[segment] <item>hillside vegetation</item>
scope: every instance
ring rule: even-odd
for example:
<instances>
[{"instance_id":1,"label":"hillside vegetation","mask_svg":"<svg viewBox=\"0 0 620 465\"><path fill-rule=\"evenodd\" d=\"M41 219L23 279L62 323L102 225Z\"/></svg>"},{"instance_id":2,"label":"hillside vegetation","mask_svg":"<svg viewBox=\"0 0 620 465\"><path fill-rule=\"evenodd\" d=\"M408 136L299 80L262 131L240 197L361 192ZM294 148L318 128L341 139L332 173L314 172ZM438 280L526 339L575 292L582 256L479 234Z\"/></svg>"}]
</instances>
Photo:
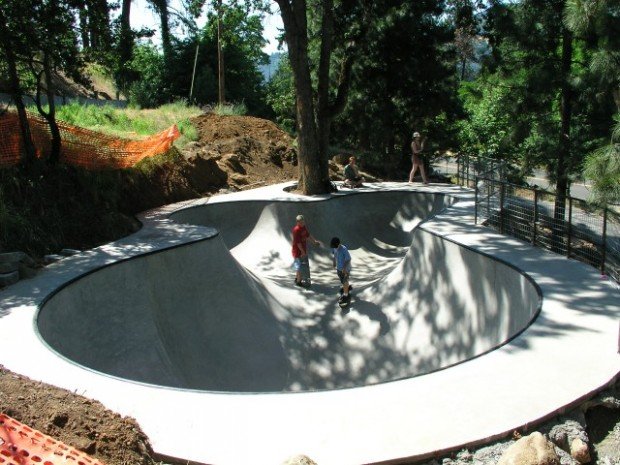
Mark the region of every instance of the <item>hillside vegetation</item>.
<instances>
[{"instance_id":1,"label":"hillside vegetation","mask_svg":"<svg viewBox=\"0 0 620 465\"><path fill-rule=\"evenodd\" d=\"M134 216L142 211L165 204L212 194L221 189L241 189L267 183L295 179L297 170L295 155L290 137L269 121L251 117L213 114L202 115L199 108L176 104L150 110L122 109L71 104L60 108L58 118L74 125L126 138L140 138L163 130L173 124L178 125L182 135L167 153L143 160L132 168L120 170L90 171L66 165L50 166L43 162L27 167L22 166L0 170L0 251L23 251L38 259L48 253L56 253L63 248L86 249L108 242L131 233L140 226Z\"/></svg>"}]
</instances>

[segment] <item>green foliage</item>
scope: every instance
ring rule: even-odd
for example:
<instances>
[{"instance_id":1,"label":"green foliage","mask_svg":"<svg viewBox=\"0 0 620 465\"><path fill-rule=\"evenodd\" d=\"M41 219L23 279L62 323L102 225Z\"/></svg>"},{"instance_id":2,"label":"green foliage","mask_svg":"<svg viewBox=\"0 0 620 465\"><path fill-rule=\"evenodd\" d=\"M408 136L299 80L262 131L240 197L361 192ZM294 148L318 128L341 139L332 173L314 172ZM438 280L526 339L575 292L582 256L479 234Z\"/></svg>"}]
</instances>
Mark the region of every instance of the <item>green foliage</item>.
<instances>
[{"instance_id":1,"label":"green foliage","mask_svg":"<svg viewBox=\"0 0 620 465\"><path fill-rule=\"evenodd\" d=\"M502 158L515 153L515 147L511 138L513 126L510 115L506 110L509 105L509 89L493 82L462 83L459 93L467 116L458 123L460 147L464 152L492 158Z\"/></svg>"},{"instance_id":2,"label":"green foliage","mask_svg":"<svg viewBox=\"0 0 620 465\"><path fill-rule=\"evenodd\" d=\"M135 72L139 74L139 78L130 86L129 93L129 97L130 103L142 108L154 108L163 104L169 101L169 90L166 83L164 61L163 57L153 45L140 45L134 49L134 55L130 66Z\"/></svg>"},{"instance_id":3,"label":"green foliage","mask_svg":"<svg viewBox=\"0 0 620 465\"><path fill-rule=\"evenodd\" d=\"M592 80L583 64L589 61L591 53L581 40L562 35L564 0L542 2L538 0L521 0L517 2L501 1L490 3L486 11L484 29L492 51L486 62L483 72L472 84L461 84L459 92L467 117L459 123L459 137L463 150L503 159L520 168L523 175L538 165L546 167L553 182L557 172L560 155L567 175L573 177L580 173L585 153L590 150L592 140L600 139L604 131L604 122L609 120L609 106L598 103ZM567 137L562 136L562 110L560 97L564 88L569 90L571 112ZM565 72L562 68L563 39L572 41L571 67Z\"/></svg>"},{"instance_id":4,"label":"green foliage","mask_svg":"<svg viewBox=\"0 0 620 465\"><path fill-rule=\"evenodd\" d=\"M0 171L0 250L22 250L34 256L39 256L57 251L64 247L81 248L93 246L127 234L135 229L136 223L132 218L118 212L117 202L120 197L120 184L115 179L116 175L109 173L92 173L62 165L53 168L45 167L34 170L22 168L5 169Z\"/></svg>"},{"instance_id":5,"label":"green foliage","mask_svg":"<svg viewBox=\"0 0 620 465\"><path fill-rule=\"evenodd\" d=\"M587 156L585 163L584 175L593 182L593 201L606 205L620 203L620 112L615 117L616 124L612 133L611 141L608 145L600 147Z\"/></svg>"},{"instance_id":6,"label":"green foliage","mask_svg":"<svg viewBox=\"0 0 620 465\"><path fill-rule=\"evenodd\" d=\"M383 154L382 165L390 174L401 175L409 163L410 144L412 131L420 131L426 134L435 149L452 145L452 129L458 110L455 88L454 54L450 46L453 36L450 24L445 22L446 2L396 2L382 1L373 3L365 47L353 69L353 78L346 109L335 122L332 134L343 144L357 147L363 151Z\"/></svg>"},{"instance_id":7,"label":"green foliage","mask_svg":"<svg viewBox=\"0 0 620 465\"><path fill-rule=\"evenodd\" d=\"M128 133L133 132L140 134L147 134L151 133L156 129L147 120L130 118L126 111L111 105L84 105L77 102L58 107L57 114L58 119L73 125L86 128L97 131L111 131L115 133L126 132Z\"/></svg>"},{"instance_id":8,"label":"green foliage","mask_svg":"<svg viewBox=\"0 0 620 465\"><path fill-rule=\"evenodd\" d=\"M593 183L593 197L595 201L605 204L620 202L620 55L620 3L614 0L568 0L565 21L569 28L587 38L586 45L590 58L588 73L584 78L588 80L592 89L589 94L589 101L599 109L599 117L591 120L605 122L609 121L609 114L616 112L615 120L616 124L609 143L598 148L590 153L586 160L584 173ZM600 138L589 137L593 144Z\"/></svg>"},{"instance_id":9,"label":"green foliage","mask_svg":"<svg viewBox=\"0 0 620 465\"><path fill-rule=\"evenodd\" d=\"M289 60L287 55L283 55L280 60L276 71L269 82L267 88L267 101L275 113L276 121L282 128L290 133L294 133L296 116L295 113L295 91L292 73Z\"/></svg>"},{"instance_id":10,"label":"green foliage","mask_svg":"<svg viewBox=\"0 0 620 465\"><path fill-rule=\"evenodd\" d=\"M222 116L227 115L231 115L242 116L247 114L247 108L245 103L235 104L229 103L227 104L219 104L214 107L214 112L217 114Z\"/></svg>"},{"instance_id":11,"label":"green foliage","mask_svg":"<svg viewBox=\"0 0 620 465\"><path fill-rule=\"evenodd\" d=\"M259 66L267 62L269 57L260 50L266 42L262 36L262 24L258 15L250 14L241 5L229 5L223 7L222 24L222 47L224 62L225 102L243 102L250 114L265 116L269 115L265 97L265 88ZM198 52L194 82L191 99L193 103L200 105L213 105L218 102L217 17L214 11L207 16L207 22L199 35L178 43L174 50L168 78L171 95L189 96L190 92L193 67L197 46Z\"/></svg>"},{"instance_id":12,"label":"green foliage","mask_svg":"<svg viewBox=\"0 0 620 465\"><path fill-rule=\"evenodd\" d=\"M143 110L132 108L123 109L110 105L103 106L73 103L59 107L58 112L58 119L70 124L117 137L134 139L138 136L149 136L167 129L175 123L181 134L180 138L175 141L175 145L181 148L191 141L198 140L197 130L192 126L190 119L202 113L198 107L188 105L182 101L178 101L150 110Z\"/></svg>"},{"instance_id":13,"label":"green foliage","mask_svg":"<svg viewBox=\"0 0 620 465\"><path fill-rule=\"evenodd\" d=\"M199 139L199 135L198 131L191 123L187 118L178 122L177 125L180 132L188 141L196 141ZM177 145L180 148L186 144L181 144L177 143Z\"/></svg>"},{"instance_id":14,"label":"green foliage","mask_svg":"<svg viewBox=\"0 0 620 465\"><path fill-rule=\"evenodd\" d=\"M585 176L593 182L593 200L604 205L615 204L620 203L620 143L615 143L601 148L589 155L586 160L584 172Z\"/></svg>"}]
</instances>

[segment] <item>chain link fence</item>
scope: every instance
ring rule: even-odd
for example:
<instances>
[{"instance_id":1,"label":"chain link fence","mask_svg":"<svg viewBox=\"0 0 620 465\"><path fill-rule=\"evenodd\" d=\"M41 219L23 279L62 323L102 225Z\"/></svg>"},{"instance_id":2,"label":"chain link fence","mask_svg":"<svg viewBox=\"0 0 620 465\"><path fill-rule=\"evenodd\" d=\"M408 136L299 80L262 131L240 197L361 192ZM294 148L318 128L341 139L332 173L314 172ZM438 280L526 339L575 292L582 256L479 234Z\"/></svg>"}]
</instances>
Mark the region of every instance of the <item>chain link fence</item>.
<instances>
[{"instance_id":1,"label":"chain link fence","mask_svg":"<svg viewBox=\"0 0 620 465\"><path fill-rule=\"evenodd\" d=\"M603 208L573 197L567 197L563 200L555 193L533 188L518 186L505 181L506 165L500 161L462 155L457 160L457 183L475 189L475 214L476 222L493 228L503 234L507 234L529 242L536 246L585 262L600 270L601 274L609 276L620 284L620 207L611 207Z\"/></svg>"}]
</instances>

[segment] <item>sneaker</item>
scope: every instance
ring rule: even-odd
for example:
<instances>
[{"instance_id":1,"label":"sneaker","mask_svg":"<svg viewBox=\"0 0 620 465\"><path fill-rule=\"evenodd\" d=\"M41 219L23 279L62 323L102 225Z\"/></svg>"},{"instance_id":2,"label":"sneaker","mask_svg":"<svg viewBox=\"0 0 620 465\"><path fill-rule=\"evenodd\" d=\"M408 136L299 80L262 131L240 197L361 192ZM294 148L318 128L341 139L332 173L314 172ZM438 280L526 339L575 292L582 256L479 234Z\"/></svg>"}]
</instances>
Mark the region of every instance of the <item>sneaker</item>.
<instances>
[{"instance_id":1,"label":"sneaker","mask_svg":"<svg viewBox=\"0 0 620 465\"><path fill-rule=\"evenodd\" d=\"M342 286L339 290L339 294L343 295L342 294L344 293L344 289ZM349 293L353 288L353 286L351 285L349 285Z\"/></svg>"},{"instance_id":2,"label":"sneaker","mask_svg":"<svg viewBox=\"0 0 620 465\"><path fill-rule=\"evenodd\" d=\"M345 303L346 301L346 297L343 295L341 295L338 300L339 305L341 303Z\"/></svg>"},{"instance_id":3,"label":"sneaker","mask_svg":"<svg viewBox=\"0 0 620 465\"><path fill-rule=\"evenodd\" d=\"M295 285L301 287L303 287L303 285L302 281L299 281L295 280Z\"/></svg>"}]
</instances>

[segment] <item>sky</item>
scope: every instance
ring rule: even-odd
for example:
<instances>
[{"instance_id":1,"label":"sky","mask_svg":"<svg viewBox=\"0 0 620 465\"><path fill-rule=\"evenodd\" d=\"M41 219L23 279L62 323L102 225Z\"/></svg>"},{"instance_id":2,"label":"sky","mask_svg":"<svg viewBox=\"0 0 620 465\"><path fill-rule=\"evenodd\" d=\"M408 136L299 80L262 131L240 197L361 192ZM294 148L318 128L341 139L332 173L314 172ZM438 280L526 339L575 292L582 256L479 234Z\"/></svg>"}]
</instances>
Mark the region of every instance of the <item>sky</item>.
<instances>
[{"instance_id":1,"label":"sky","mask_svg":"<svg viewBox=\"0 0 620 465\"><path fill-rule=\"evenodd\" d=\"M159 43L161 39L158 32L159 28L159 18L148 8L146 0L132 0L130 21L132 28L137 29L144 27L152 28L156 30L156 35L153 39L154 43ZM278 44L276 38L278 34L278 28L282 28L282 22L278 11L273 14L266 17L263 23L264 27L264 32L265 38L270 42L262 49L266 54L276 53ZM174 8L178 8L180 3L176 0L172 0L171 5ZM199 18L198 22L199 28L203 25L205 21Z\"/></svg>"}]
</instances>

